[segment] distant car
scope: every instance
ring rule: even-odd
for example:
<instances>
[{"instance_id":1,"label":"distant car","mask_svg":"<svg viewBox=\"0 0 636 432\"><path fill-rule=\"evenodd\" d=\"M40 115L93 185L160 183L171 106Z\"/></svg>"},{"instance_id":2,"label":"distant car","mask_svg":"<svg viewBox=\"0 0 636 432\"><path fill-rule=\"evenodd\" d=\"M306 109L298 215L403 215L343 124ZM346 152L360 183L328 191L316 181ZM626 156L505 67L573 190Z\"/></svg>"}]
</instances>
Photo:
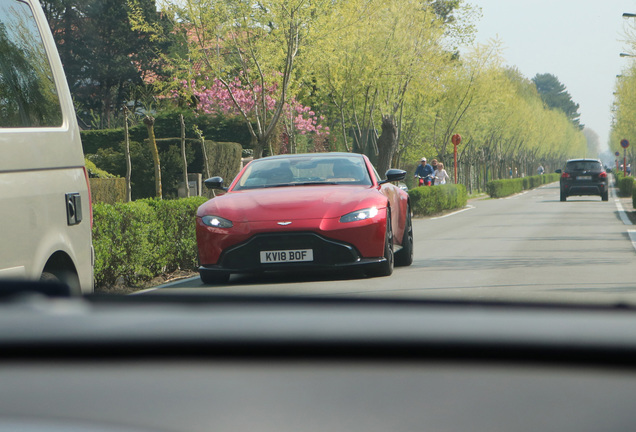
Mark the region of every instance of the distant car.
<instances>
[{"instance_id":1,"label":"distant car","mask_svg":"<svg viewBox=\"0 0 636 432\"><path fill-rule=\"evenodd\" d=\"M316 153L310 154L273 156L253 161L246 166L227 189L227 193L209 200L198 208L196 227L201 279L205 284L226 283L232 273L247 273L272 270L329 269L360 267L370 276L389 276L395 265L411 265L413 258L413 234L408 193L392 183L405 179L405 171L393 169L387 171L385 181L381 179L367 157L359 154L343 153ZM205 181L209 188L223 189L223 178L215 177Z\"/></svg>"},{"instance_id":2,"label":"distant car","mask_svg":"<svg viewBox=\"0 0 636 432\"><path fill-rule=\"evenodd\" d=\"M608 182L607 175L600 160L592 159L573 159L567 161L564 170L556 170L561 173L560 184L560 200L565 202L568 196L599 195L603 201L608 201Z\"/></svg>"}]
</instances>

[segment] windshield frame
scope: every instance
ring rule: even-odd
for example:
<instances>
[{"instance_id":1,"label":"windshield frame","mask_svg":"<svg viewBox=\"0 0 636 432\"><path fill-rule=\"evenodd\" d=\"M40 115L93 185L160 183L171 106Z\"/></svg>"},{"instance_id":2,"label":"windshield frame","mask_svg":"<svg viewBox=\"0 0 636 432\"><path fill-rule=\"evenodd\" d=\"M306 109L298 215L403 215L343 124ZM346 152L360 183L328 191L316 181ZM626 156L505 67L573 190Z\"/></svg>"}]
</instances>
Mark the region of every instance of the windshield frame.
<instances>
[{"instance_id":1,"label":"windshield frame","mask_svg":"<svg viewBox=\"0 0 636 432\"><path fill-rule=\"evenodd\" d=\"M273 156L251 161L239 174L233 182L228 191L243 191L279 187L313 186L328 185L352 185L369 187L374 185L366 160L362 155L343 153L333 153L327 154L321 153L319 154L306 154Z\"/></svg>"}]
</instances>

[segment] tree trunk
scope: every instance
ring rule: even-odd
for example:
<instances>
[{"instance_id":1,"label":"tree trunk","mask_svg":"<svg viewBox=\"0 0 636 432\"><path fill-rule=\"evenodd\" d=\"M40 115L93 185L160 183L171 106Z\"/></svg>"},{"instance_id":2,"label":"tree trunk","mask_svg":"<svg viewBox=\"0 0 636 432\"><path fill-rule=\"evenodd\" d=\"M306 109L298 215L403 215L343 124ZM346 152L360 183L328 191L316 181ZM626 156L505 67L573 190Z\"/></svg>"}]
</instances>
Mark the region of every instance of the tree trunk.
<instances>
[{"instance_id":1,"label":"tree trunk","mask_svg":"<svg viewBox=\"0 0 636 432\"><path fill-rule=\"evenodd\" d=\"M381 134L377 142L378 152L378 164L377 169L381 177L389 169L395 153L397 149L397 143L398 129L393 116L383 116L381 128L382 130Z\"/></svg>"},{"instance_id":2,"label":"tree trunk","mask_svg":"<svg viewBox=\"0 0 636 432\"><path fill-rule=\"evenodd\" d=\"M200 137L201 143L204 162L205 168L206 179L210 178L209 162L208 157L205 141L205 138L201 135Z\"/></svg>"},{"instance_id":3,"label":"tree trunk","mask_svg":"<svg viewBox=\"0 0 636 432\"><path fill-rule=\"evenodd\" d=\"M132 191L131 184L131 164L130 145L128 123L128 110L126 106L124 106L124 112L125 120L124 124L125 136L125 147L126 169L126 202L132 202L131 191Z\"/></svg>"},{"instance_id":4,"label":"tree trunk","mask_svg":"<svg viewBox=\"0 0 636 432\"><path fill-rule=\"evenodd\" d=\"M180 117L181 129L181 150L183 162L183 173L185 192L185 198L189 198L190 196L187 165L186 150L185 129L185 124L183 115L181 113Z\"/></svg>"},{"instance_id":5,"label":"tree trunk","mask_svg":"<svg viewBox=\"0 0 636 432\"><path fill-rule=\"evenodd\" d=\"M251 146L253 150L253 157L254 159L258 159L262 157L264 148L267 144L266 142L262 142L260 138L255 136L252 136L251 141Z\"/></svg>"},{"instance_id":6,"label":"tree trunk","mask_svg":"<svg viewBox=\"0 0 636 432\"><path fill-rule=\"evenodd\" d=\"M147 128L149 137L149 142L151 153L152 153L155 171L155 177L156 197L162 200L162 195L161 172L159 156L154 132L154 124L155 120L154 117L147 115L143 121Z\"/></svg>"}]
</instances>

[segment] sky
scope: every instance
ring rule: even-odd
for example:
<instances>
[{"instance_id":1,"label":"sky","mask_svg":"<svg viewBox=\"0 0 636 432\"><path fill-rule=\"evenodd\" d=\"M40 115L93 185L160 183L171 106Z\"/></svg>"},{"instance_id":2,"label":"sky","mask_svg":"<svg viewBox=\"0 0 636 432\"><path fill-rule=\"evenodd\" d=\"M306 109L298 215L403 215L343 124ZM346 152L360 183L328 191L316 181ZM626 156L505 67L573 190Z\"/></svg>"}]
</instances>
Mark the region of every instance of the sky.
<instances>
[{"instance_id":1,"label":"sky","mask_svg":"<svg viewBox=\"0 0 636 432\"><path fill-rule=\"evenodd\" d=\"M581 122L599 135L601 146L606 146L609 138L614 87L617 75L636 58L621 58L618 54L630 50L624 41L627 22L636 18L622 18L623 12L636 13L636 0L466 0L464 2L481 7L482 17L477 23L476 43L486 43L492 39L498 39L504 47L503 56L507 65L515 66L529 79L540 73L549 73L556 76L566 87L574 102L580 104Z\"/></svg>"}]
</instances>

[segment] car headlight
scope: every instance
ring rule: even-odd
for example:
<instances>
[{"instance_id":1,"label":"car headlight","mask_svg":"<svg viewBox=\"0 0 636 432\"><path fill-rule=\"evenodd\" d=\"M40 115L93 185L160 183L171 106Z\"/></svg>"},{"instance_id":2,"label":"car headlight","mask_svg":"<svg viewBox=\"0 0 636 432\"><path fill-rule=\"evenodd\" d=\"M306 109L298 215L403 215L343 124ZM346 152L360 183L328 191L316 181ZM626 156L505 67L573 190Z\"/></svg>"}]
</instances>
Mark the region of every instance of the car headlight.
<instances>
[{"instance_id":1,"label":"car headlight","mask_svg":"<svg viewBox=\"0 0 636 432\"><path fill-rule=\"evenodd\" d=\"M230 228L234 225L232 222L224 218L216 216L202 216L202 222L206 225L211 227L222 228Z\"/></svg>"},{"instance_id":2,"label":"car headlight","mask_svg":"<svg viewBox=\"0 0 636 432\"><path fill-rule=\"evenodd\" d=\"M340 222L346 223L349 222L359 221L372 218L378 214L378 209L375 207L371 207L373 208L364 209L349 213L345 215L340 218Z\"/></svg>"}]
</instances>

